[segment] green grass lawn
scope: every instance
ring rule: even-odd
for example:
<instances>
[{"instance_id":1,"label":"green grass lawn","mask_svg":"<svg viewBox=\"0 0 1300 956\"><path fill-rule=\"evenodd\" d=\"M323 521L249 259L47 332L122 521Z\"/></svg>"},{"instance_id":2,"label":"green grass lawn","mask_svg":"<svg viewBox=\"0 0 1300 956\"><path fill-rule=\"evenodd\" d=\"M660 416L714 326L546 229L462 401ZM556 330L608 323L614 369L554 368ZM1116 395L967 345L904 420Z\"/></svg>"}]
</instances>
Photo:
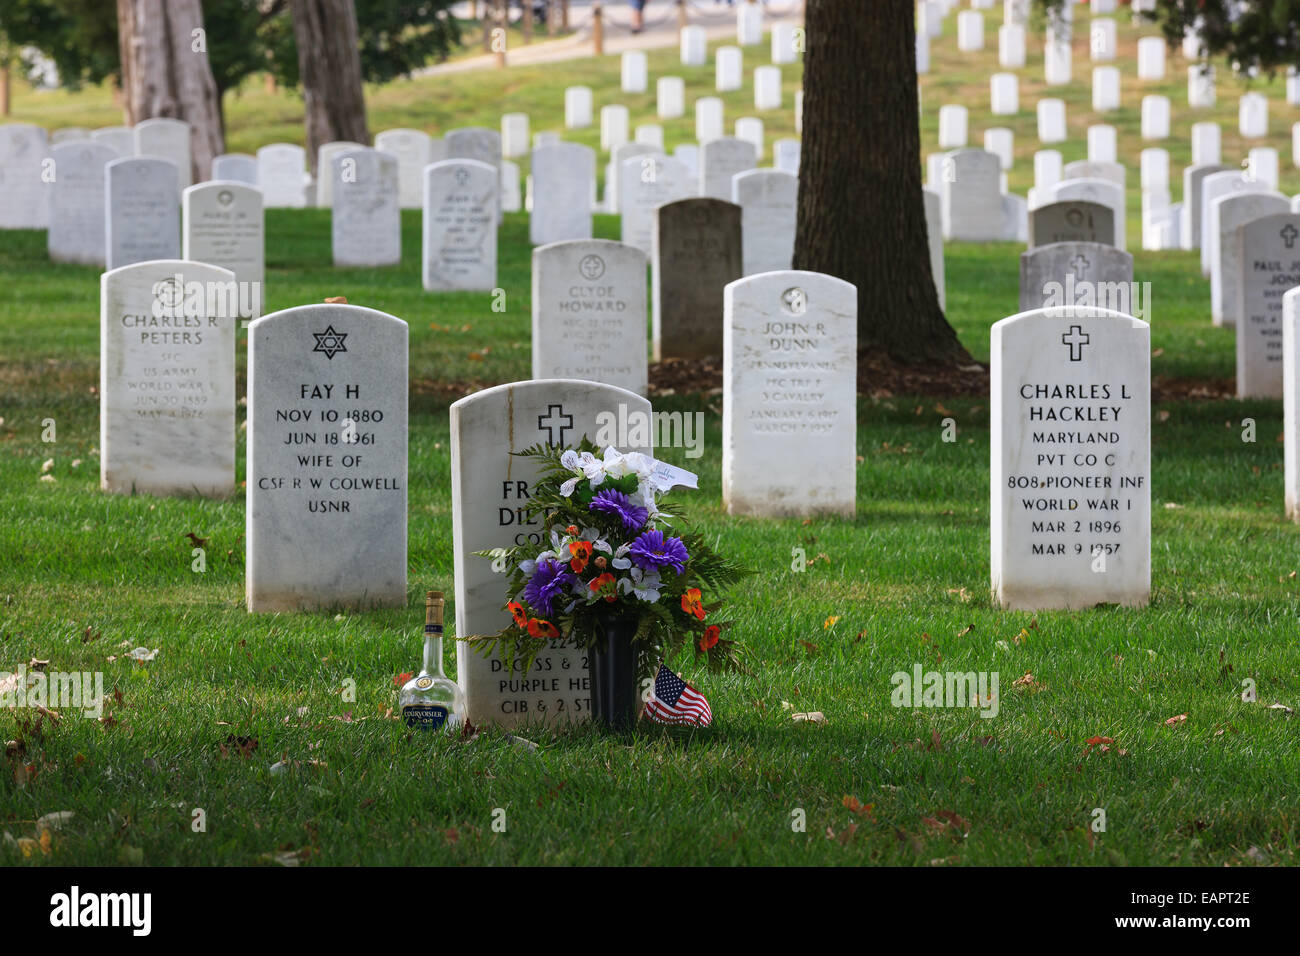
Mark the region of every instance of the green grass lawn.
<instances>
[{"instance_id":1,"label":"green grass lawn","mask_svg":"<svg viewBox=\"0 0 1300 956\"><path fill-rule=\"evenodd\" d=\"M1296 863L1299 834L1297 720L1269 704L1300 705L1298 530L1283 517L1279 403L1181 402L1157 406L1153 423L1153 600L1147 609L1028 614L996 611L989 601L988 402L900 397L859 403L857 519L773 520L729 519L720 508L718 399L674 395L656 406L704 411L708 427L703 459L663 456L701 473L700 490L687 499L701 526L756 572L733 596L737 632L753 649L750 674L717 678L684 669L709 698L717 720L707 732L646 729L629 741L584 730L524 733L541 747L533 754L490 729L471 742L412 734L385 714L396 703L393 677L418 665L425 589L453 591L447 405L469 387L529 377L529 254L526 217L506 216L499 274L509 307L494 314L485 294L428 295L419 288L419 216L405 213L401 268L338 271L330 268L328 212L273 210L268 215L267 311L337 296L405 318L411 327L410 596L407 609L361 614L249 615L242 605L244 502L103 496L98 490L98 270L47 263L43 233L0 233L0 670L39 658L53 669L103 671L110 719L35 720L30 712L0 711L6 759L0 770L0 833L27 839L40 815L71 810L76 815L47 848L0 839L2 863L258 863L286 853L313 863L677 863L687 845L693 860L716 863L1211 864ZM1231 378L1232 336L1209 325L1207 288L1192 253L1136 251L1136 274L1154 285L1153 370L1158 377ZM456 78L458 95L429 99L427 79L376 91L371 126L445 126L450 115L495 126L502 88L521 76L521 96L538 96L533 129L554 128L563 86L576 74L599 89L618 69L615 57L601 64ZM947 251L949 315L972 354L987 359L989 325L1016 310L1017 245L952 244ZM1000 712L893 708L891 674L924 669L998 672ZM251 92L231 105L232 149L295 137L293 100ZM115 121L94 90L76 97L54 94L63 122L19 97L18 112L51 125ZM208 540L206 573L192 571L190 532ZM987 86L971 60L949 71L970 84ZM941 420L951 414L961 426L956 444L941 441ZM124 656L137 645L160 650L147 664ZM616 238L617 220L597 216L597 235ZM813 560L802 574L790 570L796 547ZM825 724L793 721L793 712L822 711ZM1259 702L1240 700L1245 678L1257 682ZM1258 423L1256 443L1241 441L1244 417ZM936 47L935 74L946 72L946 47ZM1106 811L1106 832L1091 831L1097 808ZM932 73L925 103L942 102ZM41 440L50 418L58 440Z\"/></svg>"}]
</instances>

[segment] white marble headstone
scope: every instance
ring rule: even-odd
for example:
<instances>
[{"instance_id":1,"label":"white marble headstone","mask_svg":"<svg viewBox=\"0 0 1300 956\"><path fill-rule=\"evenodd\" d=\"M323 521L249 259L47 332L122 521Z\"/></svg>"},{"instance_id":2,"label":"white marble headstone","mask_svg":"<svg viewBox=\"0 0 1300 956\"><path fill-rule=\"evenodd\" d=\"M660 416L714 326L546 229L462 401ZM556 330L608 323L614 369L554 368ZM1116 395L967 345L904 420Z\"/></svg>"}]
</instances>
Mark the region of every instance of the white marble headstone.
<instances>
[{"instance_id":1,"label":"white marble headstone","mask_svg":"<svg viewBox=\"0 0 1300 956\"><path fill-rule=\"evenodd\" d=\"M134 263L162 259L179 259L181 254L180 219L180 192L177 186L178 174L175 164L168 160L144 156L111 160L105 168L106 186L105 223L106 267L110 270Z\"/></svg>"},{"instance_id":2,"label":"white marble headstone","mask_svg":"<svg viewBox=\"0 0 1300 956\"><path fill-rule=\"evenodd\" d=\"M30 124L9 123L0 125L0 229L34 229L47 228L49 221L49 200L45 180L45 160L50 156L45 129Z\"/></svg>"},{"instance_id":3,"label":"white marble headstone","mask_svg":"<svg viewBox=\"0 0 1300 956\"><path fill-rule=\"evenodd\" d=\"M382 312L346 303L294 307L261 317L248 326L248 389L246 541L246 596L249 612L405 606L407 600L408 328L404 321Z\"/></svg>"},{"instance_id":4,"label":"white marble headstone","mask_svg":"<svg viewBox=\"0 0 1300 956\"><path fill-rule=\"evenodd\" d=\"M139 262L105 272L101 277L100 382L100 486L109 493L221 497L233 493L235 484L235 342L238 316L229 306L235 276L228 270L207 264L172 259Z\"/></svg>"},{"instance_id":5,"label":"white marble headstone","mask_svg":"<svg viewBox=\"0 0 1300 956\"><path fill-rule=\"evenodd\" d=\"M425 289L432 291L461 290L490 291L497 286L497 201L498 173L490 164L472 160L446 160L427 166L425 172L422 255L422 280Z\"/></svg>"},{"instance_id":6,"label":"white marble headstone","mask_svg":"<svg viewBox=\"0 0 1300 956\"><path fill-rule=\"evenodd\" d=\"M1236 230L1239 264L1237 296L1236 357L1237 398L1283 398L1283 294L1300 283L1300 214L1285 212L1248 221Z\"/></svg>"},{"instance_id":7,"label":"white marble headstone","mask_svg":"<svg viewBox=\"0 0 1300 956\"><path fill-rule=\"evenodd\" d=\"M856 466L857 290L852 284L820 273L784 270L746 277L726 286L724 302L722 495L729 514L775 517L832 514L851 518L855 512Z\"/></svg>"},{"instance_id":8,"label":"white marble headstone","mask_svg":"<svg viewBox=\"0 0 1300 956\"><path fill-rule=\"evenodd\" d=\"M404 209L421 209L423 190L423 170L431 161L431 137L423 131L409 128L399 128L382 131L376 136L374 142L375 148L393 154L398 162L399 198L400 207Z\"/></svg>"},{"instance_id":9,"label":"white marble headstone","mask_svg":"<svg viewBox=\"0 0 1300 956\"><path fill-rule=\"evenodd\" d=\"M492 571L492 561L475 553L494 548L534 544L544 540L541 518L529 519L524 510L537 472L532 461L511 454L543 442L574 448L584 435L592 441L616 436L602 436L602 425L610 419L649 417L652 409L647 399L610 385L571 380L540 380L499 385L471 395L451 405L451 473L456 632L458 638L497 633L512 620L506 609L505 576ZM457 679L466 696L469 722L479 726L493 724L509 727L540 723L560 724L588 719L592 699L585 653L570 642L551 639L540 652L530 673L512 673L498 656L487 657L475 649L458 643ZM620 451L653 452L648 444L620 446Z\"/></svg>"},{"instance_id":10,"label":"white marble headstone","mask_svg":"<svg viewBox=\"0 0 1300 956\"><path fill-rule=\"evenodd\" d=\"M797 214L798 178L794 175L774 169L753 169L734 175L732 182L732 201L742 209L743 270L746 277L766 272L789 270L792 265Z\"/></svg>"},{"instance_id":11,"label":"white marble headstone","mask_svg":"<svg viewBox=\"0 0 1300 956\"><path fill-rule=\"evenodd\" d=\"M258 166L256 157L248 154L237 153L235 154L224 154L213 157L210 180L237 182L253 186L258 186Z\"/></svg>"},{"instance_id":12,"label":"white marble headstone","mask_svg":"<svg viewBox=\"0 0 1300 956\"><path fill-rule=\"evenodd\" d=\"M380 266L401 264L401 226L398 161L393 154L370 148L360 147L334 155L332 162L332 194L331 231L334 266Z\"/></svg>"},{"instance_id":13,"label":"white marble headstone","mask_svg":"<svg viewBox=\"0 0 1300 956\"><path fill-rule=\"evenodd\" d=\"M995 322L991 331L991 560L993 598L998 605L1013 610L1082 609L1106 602L1138 607L1148 603L1150 587L1150 331L1146 323L1132 316L1101 309L1070 307L1029 311Z\"/></svg>"},{"instance_id":14,"label":"white marble headstone","mask_svg":"<svg viewBox=\"0 0 1300 956\"><path fill-rule=\"evenodd\" d=\"M333 204L333 177L332 172L335 158L345 152L364 147L360 144L349 141L334 141L320 145L317 152L316 185L315 206L329 209Z\"/></svg>"},{"instance_id":15,"label":"white marble headstone","mask_svg":"<svg viewBox=\"0 0 1300 956\"><path fill-rule=\"evenodd\" d=\"M591 238L593 227L591 197L595 181L595 153L590 147L568 142L535 148L532 155L533 205L530 217L530 240L534 246L560 241Z\"/></svg>"},{"instance_id":16,"label":"white marble headstone","mask_svg":"<svg viewBox=\"0 0 1300 956\"><path fill-rule=\"evenodd\" d=\"M733 137L723 137L700 145L700 159L701 169L699 195L717 199L730 200L732 195L732 178L737 174L757 167L757 155L753 143Z\"/></svg>"},{"instance_id":17,"label":"white marble headstone","mask_svg":"<svg viewBox=\"0 0 1300 956\"><path fill-rule=\"evenodd\" d=\"M617 206L621 217L621 241L639 250L646 256L651 254L654 210L665 203L687 198L692 195L692 179L683 162L652 153L624 159L617 181L620 194Z\"/></svg>"},{"instance_id":18,"label":"white marble headstone","mask_svg":"<svg viewBox=\"0 0 1300 956\"><path fill-rule=\"evenodd\" d=\"M264 208L298 208L306 205L307 199L304 183L305 171L305 152L301 146L284 143L274 143L260 148L257 153L258 173L258 186L263 192Z\"/></svg>"},{"instance_id":19,"label":"white marble headstone","mask_svg":"<svg viewBox=\"0 0 1300 956\"><path fill-rule=\"evenodd\" d=\"M1225 194L1212 201L1210 214L1216 224L1213 247L1211 251L1211 315L1213 323L1220 326L1235 327L1238 316L1238 283L1241 277L1242 264L1237 258L1239 251L1236 241L1236 228L1250 221L1270 215L1290 212L1290 199L1282 193L1261 190Z\"/></svg>"},{"instance_id":20,"label":"white marble headstone","mask_svg":"<svg viewBox=\"0 0 1300 956\"><path fill-rule=\"evenodd\" d=\"M255 187L233 182L208 182L189 187L182 194L182 258L217 265L232 271L242 286L240 315L245 319L256 318L266 297L262 293L265 276L265 227L261 192Z\"/></svg>"},{"instance_id":21,"label":"white marble headstone","mask_svg":"<svg viewBox=\"0 0 1300 956\"><path fill-rule=\"evenodd\" d=\"M47 237L47 248L51 261L77 263L103 266L106 262L106 224L105 220L106 184L105 167L118 156L109 146L89 140L73 141L53 147L51 152L56 176L49 190L49 225Z\"/></svg>"},{"instance_id":22,"label":"white marble headstone","mask_svg":"<svg viewBox=\"0 0 1300 956\"><path fill-rule=\"evenodd\" d=\"M142 121L133 127L135 157L155 157L169 160L176 165L178 172L178 193L193 182L191 151L191 128L188 122L171 118L161 117Z\"/></svg>"},{"instance_id":23,"label":"white marble headstone","mask_svg":"<svg viewBox=\"0 0 1300 956\"><path fill-rule=\"evenodd\" d=\"M580 379L615 385L644 396L647 386L647 257L640 249L609 240L590 239L555 243L532 250L532 374L534 379Z\"/></svg>"}]
</instances>

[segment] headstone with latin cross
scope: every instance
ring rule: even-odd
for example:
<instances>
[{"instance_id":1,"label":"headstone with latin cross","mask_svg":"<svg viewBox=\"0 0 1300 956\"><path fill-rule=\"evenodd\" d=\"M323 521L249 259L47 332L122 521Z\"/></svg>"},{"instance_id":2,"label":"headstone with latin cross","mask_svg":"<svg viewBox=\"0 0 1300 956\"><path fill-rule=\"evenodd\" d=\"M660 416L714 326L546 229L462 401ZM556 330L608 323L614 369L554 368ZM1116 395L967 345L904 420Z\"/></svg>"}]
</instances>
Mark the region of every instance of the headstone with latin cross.
<instances>
[{"instance_id":1,"label":"headstone with latin cross","mask_svg":"<svg viewBox=\"0 0 1300 956\"><path fill-rule=\"evenodd\" d=\"M533 461L512 454L541 443L575 447L583 436L599 444L616 445L620 451L650 453L650 404L645 398L613 386L585 381L554 379L504 384L472 394L450 406L450 445L456 629L457 640L496 633L512 622L505 608L507 580L491 560L475 553L489 549L535 545L547 540L541 517L527 515L526 507L537 470ZM463 643L457 645L457 681L465 692L470 724L512 727L541 723L556 724L585 720L589 717L591 693L587 655L567 640L548 640L528 673L511 671L497 653L490 657ZM629 424L620 437L618 423ZM629 427L642 420L644 428Z\"/></svg>"},{"instance_id":2,"label":"headstone with latin cross","mask_svg":"<svg viewBox=\"0 0 1300 956\"><path fill-rule=\"evenodd\" d=\"M1123 284L1123 298L1128 299L1130 284L1133 280L1133 256L1108 244L1085 242L1059 242L1035 247L1020 255L1020 311L1029 311L1051 305L1097 305L1112 299L1112 294L1121 292L1114 284Z\"/></svg>"},{"instance_id":3,"label":"headstone with latin cross","mask_svg":"<svg viewBox=\"0 0 1300 956\"><path fill-rule=\"evenodd\" d=\"M1290 212L1290 199L1282 193L1269 191L1229 192L1212 201L1213 212L1209 213L1218 225L1212 238L1213 246L1210 251L1211 267L1211 315L1214 325L1235 327L1237 320L1237 285L1241 264L1236 260L1239 250L1235 241L1237 228L1247 222L1273 214Z\"/></svg>"},{"instance_id":4,"label":"headstone with latin cross","mask_svg":"<svg viewBox=\"0 0 1300 956\"><path fill-rule=\"evenodd\" d=\"M1283 398L1283 295L1300 284L1300 214L1287 212L1254 219L1237 228L1235 240L1238 248L1238 322L1236 328L1236 377L1238 398Z\"/></svg>"},{"instance_id":5,"label":"headstone with latin cross","mask_svg":"<svg viewBox=\"0 0 1300 956\"><path fill-rule=\"evenodd\" d=\"M1130 315L1089 306L1030 310L994 323L991 332L991 574L994 599L1003 608L1023 610L1080 609L1100 604L1146 605L1150 588L1150 333L1146 323Z\"/></svg>"}]
</instances>

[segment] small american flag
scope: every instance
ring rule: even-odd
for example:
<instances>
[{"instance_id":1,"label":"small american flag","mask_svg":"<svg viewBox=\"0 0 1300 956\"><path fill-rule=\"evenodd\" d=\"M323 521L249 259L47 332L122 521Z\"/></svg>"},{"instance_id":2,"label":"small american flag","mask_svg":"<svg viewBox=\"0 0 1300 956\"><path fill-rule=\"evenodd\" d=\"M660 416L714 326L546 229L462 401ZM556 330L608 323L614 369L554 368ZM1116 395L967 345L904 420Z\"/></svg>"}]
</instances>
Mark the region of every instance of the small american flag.
<instances>
[{"instance_id":1,"label":"small american flag","mask_svg":"<svg viewBox=\"0 0 1300 956\"><path fill-rule=\"evenodd\" d=\"M645 716L652 721L663 724L676 725L691 725L706 727L712 723L712 713L707 700L679 676L661 664L655 678L653 690L645 706Z\"/></svg>"}]
</instances>

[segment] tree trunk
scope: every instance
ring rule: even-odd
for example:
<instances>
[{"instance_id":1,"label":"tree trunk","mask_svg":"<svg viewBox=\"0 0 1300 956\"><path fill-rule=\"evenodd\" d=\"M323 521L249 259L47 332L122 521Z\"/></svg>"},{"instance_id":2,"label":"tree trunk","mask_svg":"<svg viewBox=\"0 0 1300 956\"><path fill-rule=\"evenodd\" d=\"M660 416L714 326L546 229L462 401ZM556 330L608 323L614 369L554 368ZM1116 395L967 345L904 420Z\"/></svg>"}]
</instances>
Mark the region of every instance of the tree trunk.
<instances>
[{"instance_id":1,"label":"tree trunk","mask_svg":"<svg viewBox=\"0 0 1300 956\"><path fill-rule=\"evenodd\" d=\"M206 37L200 0L117 0L117 12L124 113L128 126L150 118L167 117L188 121L191 131L192 180L197 183L209 178L212 159L224 151L218 94L208 60Z\"/></svg>"},{"instance_id":2,"label":"tree trunk","mask_svg":"<svg viewBox=\"0 0 1300 956\"><path fill-rule=\"evenodd\" d=\"M353 0L291 0L290 4L299 62L300 81L304 100L308 161L314 173L319 146L334 141L350 141L366 145L370 143L363 90L357 20Z\"/></svg>"},{"instance_id":3,"label":"tree trunk","mask_svg":"<svg viewBox=\"0 0 1300 956\"><path fill-rule=\"evenodd\" d=\"M941 311L931 272L922 188L913 0L807 0L803 122L794 267L834 275L857 286L859 344L907 363L971 360Z\"/></svg>"}]
</instances>

